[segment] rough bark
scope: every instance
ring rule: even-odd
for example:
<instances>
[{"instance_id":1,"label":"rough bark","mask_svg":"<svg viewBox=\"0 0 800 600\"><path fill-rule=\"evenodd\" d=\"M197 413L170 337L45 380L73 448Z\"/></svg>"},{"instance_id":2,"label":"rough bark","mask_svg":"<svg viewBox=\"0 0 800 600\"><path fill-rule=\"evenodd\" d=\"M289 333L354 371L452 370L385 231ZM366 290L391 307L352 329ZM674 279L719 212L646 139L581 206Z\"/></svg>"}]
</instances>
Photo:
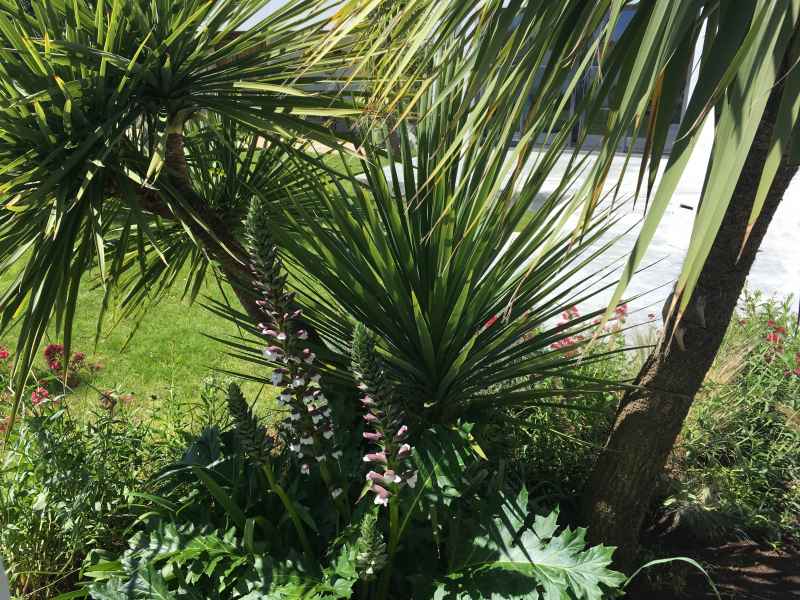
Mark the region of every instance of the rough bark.
<instances>
[{"instance_id":1,"label":"rough bark","mask_svg":"<svg viewBox=\"0 0 800 600\"><path fill-rule=\"evenodd\" d=\"M640 530L651 504L654 487L671 451L696 394L699 390L721 344L759 247L784 193L797 169L784 158L768 194L765 206L753 228L747 246L737 263L737 258L753 203L772 134L781 90L776 86L772 94L719 231L704 266L686 312L674 337L663 336L639 373L636 382L642 387L625 395L605 449L598 461L588 483L584 500L584 513L591 541L619 547L614 559L620 569L631 569L637 556ZM674 321L672 316L664 325L664 331L671 332Z\"/></svg>"},{"instance_id":2,"label":"rough bark","mask_svg":"<svg viewBox=\"0 0 800 600\"><path fill-rule=\"evenodd\" d=\"M142 189L137 200L142 208L165 219L180 220L191 232L200 246L219 267L235 293L241 305L254 324L263 320L262 308L256 304L257 296L252 284L257 277L253 270L247 249L239 242L236 234L196 191L192 185L184 148L184 136L180 133L169 133L167 137L165 159L166 176L182 202L168 206L158 192ZM302 319L292 321L292 326L307 331L311 342L323 346L323 341L311 324Z\"/></svg>"}]
</instances>

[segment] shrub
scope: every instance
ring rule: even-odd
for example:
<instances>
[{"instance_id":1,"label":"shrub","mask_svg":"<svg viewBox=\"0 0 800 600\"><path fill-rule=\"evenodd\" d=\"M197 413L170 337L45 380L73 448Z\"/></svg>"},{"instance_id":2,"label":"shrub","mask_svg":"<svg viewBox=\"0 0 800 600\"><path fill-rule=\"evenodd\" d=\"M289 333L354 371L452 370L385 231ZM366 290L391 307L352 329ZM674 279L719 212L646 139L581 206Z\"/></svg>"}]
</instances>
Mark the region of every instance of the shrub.
<instances>
[{"instance_id":1,"label":"shrub","mask_svg":"<svg viewBox=\"0 0 800 600\"><path fill-rule=\"evenodd\" d=\"M609 569L612 549L601 546L586 548L584 530L559 527L557 509L544 517L531 515L529 495L524 488L513 494L478 455L468 427L456 429L438 427L415 435L416 444L405 463L417 473L416 485L402 485L383 467L371 465L358 469L358 431L354 431L339 462L343 492L335 498L318 467L304 475L290 434L284 443L266 433L234 385L229 390L230 411L237 425L231 430L208 429L187 448L183 460L161 474L171 491L162 498L153 498L152 515L144 529L130 538L127 551L86 566L85 592L95 599L152 598L176 599L191 598L455 598L526 597L537 593L597 597L620 586L624 577ZM355 502L360 491L375 500ZM343 514L336 500L347 498Z\"/></svg>"},{"instance_id":2,"label":"shrub","mask_svg":"<svg viewBox=\"0 0 800 600\"><path fill-rule=\"evenodd\" d=\"M800 350L796 316L789 308L789 301L781 303L747 293L739 315L732 322L720 352L686 423L672 460L670 492L664 504L671 528L679 528L700 541L718 541L737 535L777 541L784 534L796 529L800 512L800 420L798 416L800 392Z\"/></svg>"},{"instance_id":3,"label":"shrub","mask_svg":"<svg viewBox=\"0 0 800 600\"><path fill-rule=\"evenodd\" d=\"M66 408L54 403L42 403L17 424L5 448L0 476L0 546L13 590L30 598L51 598L59 590L69 589L77 578L80 564L93 547L118 548L126 541L124 531L135 519L128 506L129 492L142 486L160 460L156 449L147 443L148 428L133 423L123 416L104 411L84 422L74 419Z\"/></svg>"},{"instance_id":4,"label":"shrub","mask_svg":"<svg viewBox=\"0 0 800 600\"><path fill-rule=\"evenodd\" d=\"M526 487L510 484L486 462L468 423L431 424L414 413L384 351L386 344L364 325L355 326L348 354L354 382L330 375L312 348L278 251L263 227L263 213L253 211L248 222L261 318L257 328L266 339L262 354L272 365L270 382L279 389L276 405L283 418L277 427L268 429L234 383L229 384L226 400L233 428L209 427L189 446L181 462L166 469L159 477L167 491L160 497L151 497L151 517L145 530L134 535L123 555L87 565L85 591L95 598L301 598L477 598L528 596L543 593L550 597L598 597L621 586L624 577L609 568L613 549L600 546L586 548L585 530L559 526L557 508L544 516L534 515Z\"/></svg>"},{"instance_id":5,"label":"shrub","mask_svg":"<svg viewBox=\"0 0 800 600\"><path fill-rule=\"evenodd\" d=\"M627 305L619 307L614 319L606 326L606 336L588 349L581 345L592 332L577 333L554 343L553 347L580 355L583 359L565 378L556 377L528 378L529 389L566 389L584 392L567 404L510 409L487 423L480 424L476 435L485 442L492 456L501 457L499 466L553 502L572 503L581 490L594 462L608 435L619 400L620 393L600 387L592 390L593 381L624 381L636 375L626 345L623 329L626 321ZM581 313L574 305L562 314L559 324L567 326Z\"/></svg>"}]
</instances>

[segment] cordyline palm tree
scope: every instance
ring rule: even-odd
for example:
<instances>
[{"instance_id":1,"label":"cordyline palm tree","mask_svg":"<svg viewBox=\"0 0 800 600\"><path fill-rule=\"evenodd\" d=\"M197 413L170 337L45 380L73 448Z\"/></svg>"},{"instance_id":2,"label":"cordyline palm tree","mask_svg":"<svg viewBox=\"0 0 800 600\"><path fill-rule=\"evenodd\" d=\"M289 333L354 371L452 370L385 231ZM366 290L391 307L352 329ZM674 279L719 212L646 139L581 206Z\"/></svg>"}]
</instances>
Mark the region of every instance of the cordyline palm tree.
<instances>
[{"instance_id":1,"label":"cordyline palm tree","mask_svg":"<svg viewBox=\"0 0 800 600\"><path fill-rule=\"evenodd\" d=\"M744 4L722 0L661 2L654 0L631 2L620 0L602 6L612 24L626 4L636 5L636 15L616 43L615 55L602 63L611 110L598 162L608 161L619 148L620 135L633 132L646 138L639 181L649 204L636 246L608 307L613 310L642 260L696 144L705 119L714 114L714 144L693 233L682 272L665 307L665 333L623 401L607 447L586 489L585 512L593 540L620 545L619 564L630 566L638 548L638 534L658 477L694 398L716 354L768 225L800 161L800 145L797 140L800 110L800 38L797 34L799 6L797 0L757 1ZM674 108L692 67L699 71L674 145L667 158L665 148ZM586 180L586 187L599 197L605 173L601 168ZM702 32L705 36L701 64L693 65L693 53ZM578 28L586 23L568 3L562 7ZM594 216L594 202L584 203L582 230ZM466 0L453 3L466 14L481 3ZM655 180L661 159L669 158L661 181ZM614 27L598 34L606 37L601 56Z\"/></svg>"},{"instance_id":2,"label":"cordyline palm tree","mask_svg":"<svg viewBox=\"0 0 800 600\"><path fill-rule=\"evenodd\" d=\"M796 135L800 110L800 36L798 32L800 2L788 0L741 3L710 0L706 2L643 2L621 41L648 81L638 114L644 119L646 105L650 110L642 172L649 165L648 196L661 158L672 109L690 64L700 30L705 23L705 39L697 80L664 173L653 195L639 238L611 303L613 307L644 255L699 136L702 122L714 111L714 143L683 270L664 308L664 333L636 379L637 386L624 397L606 448L586 487L585 508L591 538L619 546L617 564L630 569L637 554L639 530L647 513L657 477L662 470L687 414L722 341L762 239L800 160Z\"/></svg>"},{"instance_id":3,"label":"cordyline palm tree","mask_svg":"<svg viewBox=\"0 0 800 600\"><path fill-rule=\"evenodd\" d=\"M264 1L248 0L127 2L121 0L35 1L25 4L0 0L0 195L4 209L0 219L0 270L16 269L16 278L2 295L2 330L20 321L16 379L23 378L48 323L54 319L68 349L77 296L84 273L97 266L100 284L108 290L135 268L141 272L127 281L133 293L145 294L154 280L164 284L191 257L197 282L210 264L232 283L244 307L252 312L252 300L241 282L250 280L245 254L238 238L244 187L259 185L268 172L253 153L256 146L277 145L290 154L309 140L337 144L328 129L308 119L353 115L353 96L345 103L319 93L341 67L354 64L353 18L339 28L329 26L329 2L291 0L269 13L263 10ZM214 176L228 167L221 152L210 162L202 160L208 143L236 158L236 181ZM230 136L240 130L250 137Z\"/></svg>"},{"instance_id":4,"label":"cordyline palm tree","mask_svg":"<svg viewBox=\"0 0 800 600\"><path fill-rule=\"evenodd\" d=\"M569 116L563 90L576 86L604 39L593 32L602 24L606 8L597 4L584 10L585 28L562 16L563 6L531 5L511 15L498 3L495 14L483 13L495 26L473 30L464 44L457 38L434 56L429 76L416 96L414 133L404 120L397 125L399 153L374 145L368 135L360 147L363 173L322 185L299 186L317 196L317 202L259 203L274 225L272 234L285 259L306 318L326 341L328 363L347 367L354 323L366 323L376 334L408 412L422 426L432 423L455 424L459 419L502 418L502 408L537 405L579 409L574 397L609 388L607 382L582 379L575 373L582 336L588 341L596 314L588 313L566 324L554 322L568 308L589 298L602 283L603 268L592 266L610 242L598 242L613 220L614 210L602 203L580 239L575 239L571 217L598 200L590 187L569 191L578 176L588 170L600 183L604 162L588 166L585 152L573 147L569 166L556 190L544 192L542 185L567 146L577 115ZM261 355L261 345L239 341L236 346L245 359L270 365ZM537 379L576 378L581 384L570 390L537 384ZM585 97L581 110L594 111L606 93L600 84ZM543 71L534 108L526 110L528 92ZM352 376L339 370L327 373L326 383L336 376L353 390ZM226 312L243 328L255 329L247 314ZM543 195L542 206L532 214L528 208ZM551 143L541 151L535 142L544 137ZM583 359L584 364L603 358L603 352ZM562 344L566 338L579 340L573 345ZM375 132L378 139L386 139L386 132ZM579 14L582 1L571 6Z\"/></svg>"},{"instance_id":5,"label":"cordyline palm tree","mask_svg":"<svg viewBox=\"0 0 800 600\"><path fill-rule=\"evenodd\" d=\"M281 198L307 192L309 177L291 179L293 171L323 169L305 150L312 141L334 146L341 140L307 117L352 116L355 90L327 98L318 89L338 89L368 73L376 79L365 107L367 113L406 116L436 80L425 59L434 53L453 54L460 49L448 41L488 32L461 67L475 97L483 76L509 68L495 59L517 18L516 30L556 45L556 53L537 45L540 55L530 57L544 68L547 85L577 86L571 65L585 69L593 54L574 55L574 43L591 39L613 2L609 0L590 7L575 1L556 7L538 3L468 2L461 4L420 0L382 11L389 2L378 0L325 1L291 0L269 13L258 0L128 2L122 0L34 1L24 6L15 0L0 0L0 190L5 211L0 217L0 270L15 269L16 278L1 297L1 330L20 324L15 373L18 406L23 380L48 324L54 322L69 349L78 291L85 274L96 267L100 284L109 292L121 282L129 307L171 284L183 264L191 265L189 292L196 292L206 271L213 270L229 281L248 315L257 315L249 286L251 277L240 239L242 211L252 193L264 184L264 160L280 167L269 178ZM518 66L509 77L531 76ZM542 15L559 25L547 30ZM366 37L358 34L365 22L369 26ZM276 154L295 157L276 161Z\"/></svg>"}]
</instances>

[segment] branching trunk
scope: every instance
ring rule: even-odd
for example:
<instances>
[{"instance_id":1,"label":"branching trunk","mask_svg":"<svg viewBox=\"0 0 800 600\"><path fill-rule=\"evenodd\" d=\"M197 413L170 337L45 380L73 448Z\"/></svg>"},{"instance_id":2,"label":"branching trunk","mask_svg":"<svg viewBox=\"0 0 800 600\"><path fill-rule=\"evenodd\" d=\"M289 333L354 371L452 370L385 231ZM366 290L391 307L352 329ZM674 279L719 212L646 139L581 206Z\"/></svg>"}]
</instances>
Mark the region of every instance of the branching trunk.
<instances>
[{"instance_id":1,"label":"branching trunk","mask_svg":"<svg viewBox=\"0 0 800 600\"><path fill-rule=\"evenodd\" d=\"M591 540L619 547L615 557L620 568L631 569L637 556L640 530L651 504L654 487L678 436L696 393L700 388L721 344L759 247L776 210L798 167L783 160L741 259L737 259L771 139L781 90L779 86L774 89L721 226L700 275L699 280L676 336L670 339L663 336L638 375L637 382L643 388L626 394L606 447L591 476L584 501L584 510ZM671 318L664 325L664 331L671 332L674 322Z\"/></svg>"},{"instance_id":2,"label":"branching trunk","mask_svg":"<svg viewBox=\"0 0 800 600\"><path fill-rule=\"evenodd\" d=\"M179 133L169 133L167 137L165 163L170 175L171 181L187 206L176 208L183 213L178 215L209 255L219 266L231 284L242 306L255 323L261 319L261 310L255 303L256 299L251 290L254 276L249 265L250 261L245 249L235 237L227 225L204 201L195 191L191 184L184 149L184 136Z\"/></svg>"}]
</instances>

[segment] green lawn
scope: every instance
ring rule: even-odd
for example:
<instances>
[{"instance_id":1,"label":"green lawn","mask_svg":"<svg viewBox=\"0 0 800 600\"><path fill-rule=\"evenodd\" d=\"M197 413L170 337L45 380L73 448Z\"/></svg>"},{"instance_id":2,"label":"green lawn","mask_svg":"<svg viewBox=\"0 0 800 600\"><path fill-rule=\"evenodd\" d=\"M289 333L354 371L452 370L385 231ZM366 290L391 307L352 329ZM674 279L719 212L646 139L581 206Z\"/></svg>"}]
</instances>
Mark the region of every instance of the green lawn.
<instances>
[{"instance_id":1,"label":"green lawn","mask_svg":"<svg viewBox=\"0 0 800 600\"><path fill-rule=\"evenodd\" d=\"M139 322L121 319L120 311L113 309L107 314L104 330L96 347L94 343L97 318L102 299L102 290L94 289L88 277L82 284L75 321L73 349L85 352L88 360L103 365L91 385L82 385L77 389L72 402L88 407L97 402L99 390L119 387L122 392L134 394L137 407L156 411L162 403L179 401L183 403L198 396L203 378L218 369L240 372L252 372L253 367L226 354L226 347L206 336L226 337L238 333L233 325L214 315L200 305L204 296L219 299L223 297L215 283L208 280L197 303L192 304L181 298L184 281L178 281L176 287L150 308ZM13 355L16 339L13 329L0 339L0 343L10 348ZM0 281L0 286L6 286L13 277L7 273ZM258 387L251 383L246 390L251 394L258 393ZM45 362L40 351L36 366L44 368ZM59 341L51 331L46 343ZM230 293L229 298L234 303L236 298Z\"/></svg>"}]
</instances>

